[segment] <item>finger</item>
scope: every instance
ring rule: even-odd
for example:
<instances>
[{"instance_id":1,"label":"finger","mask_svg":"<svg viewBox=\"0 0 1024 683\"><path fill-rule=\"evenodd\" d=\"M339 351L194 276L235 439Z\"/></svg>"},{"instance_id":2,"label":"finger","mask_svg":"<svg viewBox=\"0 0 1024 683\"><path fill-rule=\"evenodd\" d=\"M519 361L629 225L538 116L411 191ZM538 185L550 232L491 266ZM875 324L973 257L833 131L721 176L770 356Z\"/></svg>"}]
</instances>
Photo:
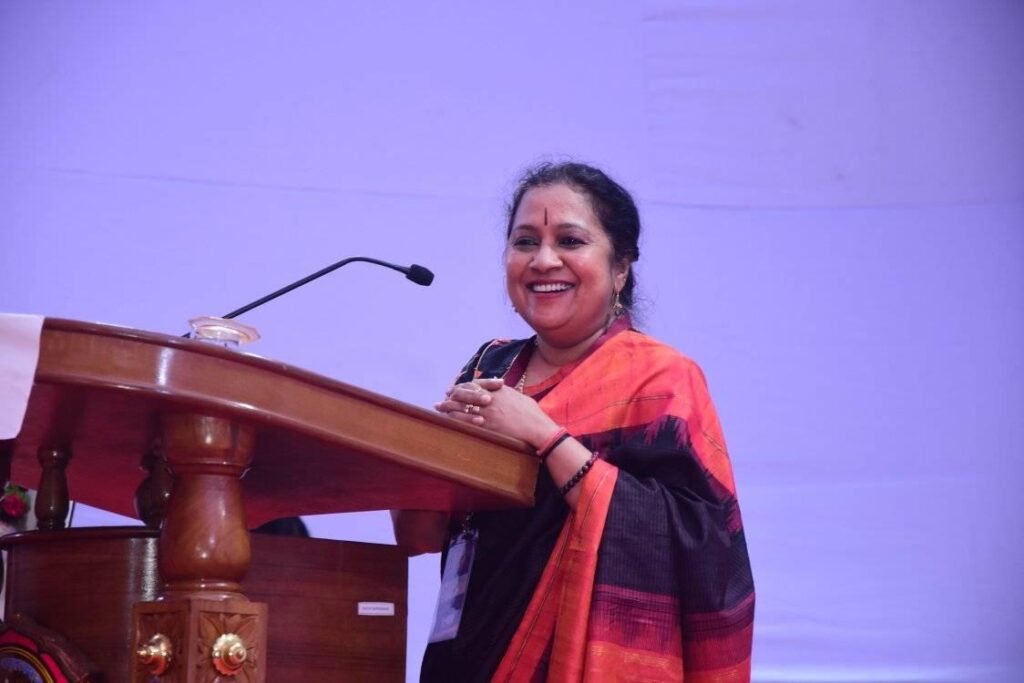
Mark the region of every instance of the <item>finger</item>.
<instances>
[{"instance_id":1,"label":"finger","mask_svg":"<svg viewBox=\"0 0 1024 683\"><path fill-rule=\"evenodd\" d=\"M444 414L448 414L462 412L465 404L453 401L448 401L446 400L438 402L433 405L434 410Z\"/></svg>"},{"instance_id":2,"label":"finger","mask_svg":"<svg viewBox=\"0 0 1024 683\"><path fill-rule=\"evenodd\" d=\"M435 404L434 407L438 412L453 414L479 415L484 407L475 403L465 402L454 400L446 400Z\"/></svg>"},{"instance_id":3,"label":"finger","mask_svg":"<svg viewBox=\"0 0 1024 683\"><path fill-rule=\"evenodd\" d=\"M472 389L464 387L457 387L449 397L449 400L476 405L487 405L492 400L490 394L478 388L474 385Z\"/></svg>"},{"instance_id":4,"label":"finger","mask_svg":"<svg viewBox=\"0 0 1024 683\"><path fill-rule=\"evenodd\" d=\"M461 409L451 410L442 410L439 411L446 414L448 418L467 423L473 424L479 426L484 424L485 420L484 416L475 412L467 412ZM478 408L476 405L471 407Z\"/></svg>"},{"instance_id":5,"label":"finger","mask_svg":"<svg viewBox=\"0 0 1024 683\"><path fill-rule=\"evenodd\" d=\"M500 390L505 384L503 379L499 378L483 378L475 380L476 385L490 392Z\"/></svg>"},{"instance_id":6,"label":"finger","mask_svg":"<svg viewBox=\"0 0 1024 683\"><path fill-rule=\"evenodd\" d=\"M448 399L440 402L435 405L435 407L439 412L448 413L455 413L462 412L465 404L460 402Z\"/></svg>"}]
</instances>

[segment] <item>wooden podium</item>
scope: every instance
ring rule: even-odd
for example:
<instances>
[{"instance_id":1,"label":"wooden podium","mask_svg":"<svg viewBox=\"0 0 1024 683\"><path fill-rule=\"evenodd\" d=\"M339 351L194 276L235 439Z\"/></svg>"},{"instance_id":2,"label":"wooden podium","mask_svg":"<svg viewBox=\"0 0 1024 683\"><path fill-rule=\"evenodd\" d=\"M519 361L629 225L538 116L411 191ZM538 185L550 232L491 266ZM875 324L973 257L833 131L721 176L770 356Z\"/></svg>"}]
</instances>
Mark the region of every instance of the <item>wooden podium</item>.
<instances>
[{"instance_id":1,"label":"wooden podium","mask_svg":"<svg viewBox=\"0 0 1024 683\"><path fill-rule=\"evenodd\" d=\"M22 614L77 646L110 681L187 683L370 680L404 680L406 558L396 547L293 538L251 537L247 530L271 519L295 515L383 509L476 510L531 505L538 464L524 444L297 368L197 341L96 324L48 318L44 323L38 367L23 428L16 440L0 443L0 469L9 465L12 482L39 489L35 510L42 530L7 537L2 544L9 552L6 615ZM60 531L70 497L85 504L145 520L160 532L143 528Z\"/></svg>"}]
</instances>

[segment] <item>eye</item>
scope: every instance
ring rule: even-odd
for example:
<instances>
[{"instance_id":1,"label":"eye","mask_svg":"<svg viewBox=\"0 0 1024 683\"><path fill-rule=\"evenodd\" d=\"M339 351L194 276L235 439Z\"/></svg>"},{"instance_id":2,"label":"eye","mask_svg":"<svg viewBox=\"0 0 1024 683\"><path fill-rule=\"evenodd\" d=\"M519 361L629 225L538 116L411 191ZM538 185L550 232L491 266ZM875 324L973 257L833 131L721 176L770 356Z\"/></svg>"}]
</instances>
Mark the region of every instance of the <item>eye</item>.
<instances>
[{"instance_id":1,"label":"eye","mask_svg":"<svg viewBox=\"0 0 1024 683\"><path fill-rule=\"evenodd\" d=\"M539 242L538 238L531 236L522 235L512 238L511 244L513 247L522 249L537 246Z\"/></svg>"},{"instance_id":2,"label":"eye","mask_svg":"<svg viewBox=\"0 0 1024 683\"><path fill-rule=\"evenodd\" d=\"M559 238L559 245L566 248L574 249L587 244L584 240L575 236L564 236Z\"/></svg>"}]
</instances>

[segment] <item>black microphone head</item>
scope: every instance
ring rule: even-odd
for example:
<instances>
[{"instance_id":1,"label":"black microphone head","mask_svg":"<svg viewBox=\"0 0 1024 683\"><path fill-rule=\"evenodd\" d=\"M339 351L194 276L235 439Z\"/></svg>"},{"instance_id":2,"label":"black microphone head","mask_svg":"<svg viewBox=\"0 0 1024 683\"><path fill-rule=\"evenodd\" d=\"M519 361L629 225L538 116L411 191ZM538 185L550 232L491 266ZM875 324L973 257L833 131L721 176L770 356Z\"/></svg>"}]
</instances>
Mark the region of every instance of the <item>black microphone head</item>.
<instances>
[{"instance_id":1,"label":"black microphone head","mask_svg":"<svg viewBox=\"0 0 1024 683\"><path fill-rule=\"evenodd\" d=\"M406 278L421 286L429 286L432 282L434 278L434 274L428 269L416 264L412 264L406 273Z\"/></svg>"}]
</instances>

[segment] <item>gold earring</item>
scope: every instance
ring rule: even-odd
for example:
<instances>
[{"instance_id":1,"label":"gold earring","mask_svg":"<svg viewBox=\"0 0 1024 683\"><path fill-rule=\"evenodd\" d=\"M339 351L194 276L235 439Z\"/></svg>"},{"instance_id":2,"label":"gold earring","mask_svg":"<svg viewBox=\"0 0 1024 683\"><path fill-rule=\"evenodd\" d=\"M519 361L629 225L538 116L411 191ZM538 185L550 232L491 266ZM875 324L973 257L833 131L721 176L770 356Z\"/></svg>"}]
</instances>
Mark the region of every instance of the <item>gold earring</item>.
<instances>
[{"instance_id":1,"label":"gold earring","mask_svg":"<svg viewBox=\"0 0 1024 683\"><path fill-rule=\"evenodd\" d=\"M622 315L625 309L620 300L620 293L616 290L614 301L612 307L612 313L613 317L618 317Z\"/></svg>"}]
</instances>

